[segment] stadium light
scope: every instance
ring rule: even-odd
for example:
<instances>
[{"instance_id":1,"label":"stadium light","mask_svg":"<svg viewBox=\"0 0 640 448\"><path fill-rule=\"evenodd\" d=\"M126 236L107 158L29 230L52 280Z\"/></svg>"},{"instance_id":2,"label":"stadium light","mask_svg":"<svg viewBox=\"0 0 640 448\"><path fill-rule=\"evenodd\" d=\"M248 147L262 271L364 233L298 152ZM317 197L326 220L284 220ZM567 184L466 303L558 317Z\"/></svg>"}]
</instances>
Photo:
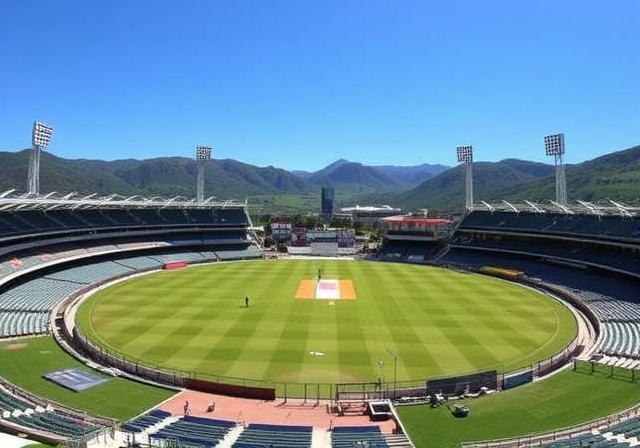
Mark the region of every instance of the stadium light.
<instances>
[{"instance_id":1,"label":"stadium light","mask_svg":"<svg viewBox=\"0 0 640 448\"><path fill-rule=\"evenodd\" d=\"M564 134L560 134L550 135L544 137L545 152L547 156L551 156L562 155L565 153Z\"/></svg>"},{"instance_id":2,"label":"stadium light","mask_svg":"<svg viewBox=\"0 0 640 448\"><path fill-rule=\"evenodd\" d=\"M211 156L212 148L208 146L196 146L196 160L199 161L206 161L210 160Z\"/></svg>"},{"instance_id":3,"label":"stadium light","mask_svg":"<svg viewBox=\"0 0 640 448\"><path fill-rule=\"evenodd\" d=\"M196 147L196 154L197 174L196 197L196 201L200 203L204 202L204 170L206 163L211 159L212 148L209 146L204 146L200 145Z\"/></svg>"},{"instance_id":4,"label":"stadium light","mask_svg":"<svg viewBox=\"0 0 640 448\"><path fill-rule=\"evenodd\" d=\"M41 122L36 121L33 125L32 134L32 145L37 147L44 148L48 146L50 142L53 135L53 128Z\"/></svg>"},{"instance_id":5,"label":"stadium light","mask_svg":"<svg viewBox=\"0 0 640 448\"><path fill-rule=\"evenodd\" d=\"M566 192L566 180L564 166L562 161L562 157L565 152L565 146L564 133L549 135L544 137L545 154L548 156L553 156L555 160L555 172L556 202L565 207L567 203Z\"/></svg>"},{"instance_id":6,"label":"stadium light","mask_svg":"<svg viewBox=\"0 0 640 448\"><path fill-rule=\"evenodd\" d=\"M28 170L27 188L30 195L39 195L39 182L40 160L41 151L49 145L53 135L53 128L39 121L35 121L32 130L32 148L29 161Z\"/></svg>"},{"instance_id":7,"label":"stadium light","mask_svg":"<svg viewBox=\"0 0 640 448\"><path fill-rule=\"evenodd\" d=\"M466 168L465 185L465 209L468 213L473 210L473 176L472 172L473 156L473 148L470 144L465 146L460 146L456 147L458 162L464 163Z\"/></svg>"},{"instance_id":8,"label":"stadium light","mask_svg":"<svg viewBox=\"0 0 640 448\"><path fill-rule=\"evenodd\" d=\"M455 149L457 150L458 162L463 163L472 163L473 161L473 150L472 146L468 145L469 146L459 146Z\"/></svg>"}]
</instances>

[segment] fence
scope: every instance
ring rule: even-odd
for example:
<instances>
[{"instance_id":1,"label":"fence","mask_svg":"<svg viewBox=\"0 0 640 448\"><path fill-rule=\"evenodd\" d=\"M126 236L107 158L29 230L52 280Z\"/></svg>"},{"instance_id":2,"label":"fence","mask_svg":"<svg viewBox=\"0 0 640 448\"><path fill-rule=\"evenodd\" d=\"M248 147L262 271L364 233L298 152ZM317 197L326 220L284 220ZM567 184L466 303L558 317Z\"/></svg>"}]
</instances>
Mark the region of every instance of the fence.
<instances>
[{"instance_id":1,"label":"fence","mask_svg":"<svg viewBox=\"0 0 640 448\"><path fill-rule=\"evenodd\" d=\"M604 374L609 377L623 380L634 381L640 378L640 369L632 369L619 366L604 364L591 360L575 360L573 364L573 370L579 372L591 374Z\"/></svg>"}]
</instances>

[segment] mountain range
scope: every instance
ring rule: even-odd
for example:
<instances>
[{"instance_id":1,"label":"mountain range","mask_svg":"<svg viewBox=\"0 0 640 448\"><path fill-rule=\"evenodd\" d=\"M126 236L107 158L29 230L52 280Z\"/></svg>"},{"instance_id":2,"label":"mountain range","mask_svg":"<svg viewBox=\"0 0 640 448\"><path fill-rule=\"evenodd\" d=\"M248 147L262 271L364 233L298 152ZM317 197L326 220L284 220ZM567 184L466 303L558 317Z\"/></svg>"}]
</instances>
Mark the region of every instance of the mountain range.
<instances>
[{"instance_id":1,"label":"mountain range","mask_svg":"<svg viewBox=\"0 0 640 448\"><path fill-rule=\"evenodd\" d=\"M246 200L252 213L285 213L318 212L320 202L320 187L331 187L335 189L336 207L359 205L393 205L407 211L424 208L443 213L459 212L464 204L465 172L463 165L453 167L425 164L407 167L390 165L370 166L342 159L316 172L288 171L273 167L258 167L230 159L213 159L205 165L205 197ZM40 164L40 192L45 193L55 191L61 193L132 195L194 198L197 168L193 158L169 157L140 160L131 159L111 161L61 158L43 151ZM640 145L577 164L565 166L568 199L590 201L611 200L632 202L640 200ZM473 166L474 200L490 202L530 200L536 202L548 202L555 198L555 169L553 165L515 159L507 159L497 162L475 162ZM16 152L0 151L0 192L13 189L19 192L26 190L29 149Z\"/></svg>"}]
</instances>

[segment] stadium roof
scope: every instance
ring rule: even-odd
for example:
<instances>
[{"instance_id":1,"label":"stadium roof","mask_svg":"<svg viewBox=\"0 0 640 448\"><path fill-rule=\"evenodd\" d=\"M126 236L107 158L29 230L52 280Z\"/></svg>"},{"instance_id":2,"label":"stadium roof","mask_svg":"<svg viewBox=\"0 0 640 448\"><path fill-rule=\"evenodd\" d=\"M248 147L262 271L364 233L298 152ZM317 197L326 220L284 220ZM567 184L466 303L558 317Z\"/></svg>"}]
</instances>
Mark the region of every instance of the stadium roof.
<instances>
[{"instance_id":1,"label":"stadium roof","mask_svg":"<svg viewBox=\"0 0 640 448\"><path fill-rule=\"evenodd\" d=\"M474 204L474 209L478 210L519 212L574 214L582 214L602 216L618 216L631 217L640 216L640 202L629 204L624 204L620 202L608 199L603 201L591 202L578 200L576 203L562 205L555 201L551 201L544 203L537 203L526 200L522 203L513 203L504 200L498 203L488 203L484 201Z\"/></svg>"},{"instance_id":2,"label":"stadium roof","mask_svg":"<svg viewBox=\"0 0 640 448\"><path fill-rule=\"evenodd\" d=\"M352 207L344 207L340 209L343 212L373 212L371 213L380 212L397 212L401 209L392 207L388 205L376 206L363 206L357 205Z\"/></svg>"},{"instance_id":3,"label":"stadium roof","mask_svg":"<svg viewBox=\"0 0 640 448\"><path fill-rule=\"evenodd\" d=\"M397 215L395 216L381 218L381 221L387 223L400 223L415 224L431 226L438 225L449 224L452 222L450 219L440 218L436 218L418 217L410 215Z\"/></svg>"},{"instance_id":4,"label":"stadium roof","mask_svg":"<svg viewBox=\"0 0 640 448\"><path fill-rule=\"evenodd\" d=\"M37 210L72 209L127 208L131 209L150 208L187 208L191 209L224 208L246 208L246 201L230 200L222 201L211 197L202 202L198 202L194 199L188 199L181 196L170 198L154 197L148 198L137 195L127 197L116 194L101 196L96 193L88 195L81 195L77 193L62 194L55 192L42 195L17 194L15 190L8 190L0 194L0 211Z\"/></svg>"}]
</instances>

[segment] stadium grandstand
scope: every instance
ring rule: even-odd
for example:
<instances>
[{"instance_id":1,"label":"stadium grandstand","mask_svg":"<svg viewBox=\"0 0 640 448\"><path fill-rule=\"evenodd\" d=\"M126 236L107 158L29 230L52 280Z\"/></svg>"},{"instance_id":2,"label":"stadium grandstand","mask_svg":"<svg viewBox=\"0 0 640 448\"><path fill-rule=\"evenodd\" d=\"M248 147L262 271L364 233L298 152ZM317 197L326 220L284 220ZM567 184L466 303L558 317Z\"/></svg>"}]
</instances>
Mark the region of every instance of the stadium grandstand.
<instances>
[{"instance_id":1,"label":"stadium grandstand","mask_svg":"<svg viewBox=\"0 0 640 448\"><path fill-rule=\"evenodd\" d=\"M334 214L334 217L340 219L347 219L356 224L360 224L377 226L381 219L387 217L396 215L401 212L401 209L387 205L377 206L364 206L357 205L350 207L342 207L339 212Z\"/></svg>"},{"instance_id":2,"label":"stadium grandstand","mask_svg":"<svg viewBox=\"0 0 640 448\"><path fill-rule=\"evenodd\" d=\"M107 280L147 271L173 268L194 263L261 258L262 254L244 203L232 201L218 202L196 202L177 197L166 200L154 198L90 195L86 196L49 194L38 197L7 191L0 195L0 337L7 338L51 333L56 317L55 310L74 292L94 287ZM81 411L52 405L26 391L18 391L15 385L5 383L0 390L1 423L5 430L15 433L26 433L51 443L68 443L86 440L111 430L115 422L87 415Z\"/></svg>"},{"instance_id":3,"label":"stadium grandstand","mask_svg":"<svg viewBox=\"0 0 640 448\"><path fill-rule=\"evenodd\" d=\"M380 226L383 239L383 244L380 248L377 255L378 259L386 261L404 261L422 263L436 258L438 254L446 248L448 240L453 231L454 223L452 219L444 218L427 218L425 213L418 215L400 215L387 217L380 219Z\"/></svg>"},{"instance_id":4,"label":"stadium grandstand","mask_svg":"<svg viewBox=\"0 0 640 448\"><path fill-rule=\"evenodd\" d=\"M448 246L447 252L437 259L437 263L479 270L489 266L519 271L531 280L555 285L568 291L595 314L600 332L597 357L600 361L640 368L640 298L638 294L640 283L640 206L614 203L596 205L580 201L576 206L546 207L532 203L521 206L505 203L500 208L486 204L467 215L459 224Z\"/></svg>"},{"instance_id":5,"label":"stadium grandstand","mask_svg":"<svg viewBox=\"0 0 640 448\"><path fill-rule=\"evenodd\" d=\"M117 278L200 263L262 259L261 240L255 234L246 203L235 201L193 201L178 197L170 199L88 195L19 195L9 190L0 195L0 337L7 339L33 335L53 334L62 346L96 369L115 372L126 378L185 389L198 384L155 369L119 362L102 355L65 323L65 313L85 293ZM503 202L499 204L478 203L460 219L399 215L382 218L383 242L376 260L436 265L502 277L517 282L558 292L586 316L593 328L596 343L587 350L581 347L537 370L503 377L496 387L505 389L530 382L571 361L576 353L590 362L638 371L640 364L640 206L612 202L597 204L582 202L572 205ZM378 427L337 427L323 443L311 426L266 424L260 421L242 422L182 416L155 409L124 423L91 415L82 410L50 402L3 379L0 383L0 424L5 431L68 446L104 446L117 438L124 447L147 439L153 446L301 446L353 446L366 441L367 446L391 446L391 435L380 435ZM354 255L354 233L344 230L305 230L283 225L278 232L290 232L293 248L319 255ZM637 418L630 414L622 430L626 441L640 428ZM542 446L540 439L530 438L530 443L512 446ZM393 446L414 446L405 436ZM579 427L566 438L586 437ZM448 383L443 380L437 387L444 389ZM608 421L601 428L613 427Z\"/></svg>"},{"instance_id":6,"label":"stadium grandstand","mask_svg":"<svg viewBox=\"0 0 640 448\"><path fill-rule=\"evenodd\" d=\"M271 234L271 239L274 243L286 246L288 255L299 256L324 256L329 257L354 256L357 250L356 237L353 229L308 229L304 227L295 227L288 218L278 217L270 220Z\"/></svg>"},{"instance_id":7,"label":"stadium grandstand","mask_svg":"<svg viewBox=\"0 0 640 448\"><path fill-rule=\"evenodd\" d=\"M312 230L297 227L291 229L291 240L287 250L290 255L323 256L331 257L348 256L353 256L356 252L356 240L355 235L352 229L340 229Z\"/></svg>"},{"instance_id":8,"label":"stadium grandstand","mask_svg":"<svg viewBox=\"0 0 640 448\"><path fill-rule=\"evenodd\" d=\"M499 204L479 203L454 226L454 221L400 216L383 219L383 225L385 230L383 243L377 255L380 260L391 261L427 263L476 271L515 272L531 281L554 285L567 291L590 309L595 314L599 336L596 357L602 361L636 368L640 367L640 296L640 206L616 203L594 204L583 202L562 206L556 203L542 205L529 201L522 204L504 202Z\"/></svg>"}]
</instances>

